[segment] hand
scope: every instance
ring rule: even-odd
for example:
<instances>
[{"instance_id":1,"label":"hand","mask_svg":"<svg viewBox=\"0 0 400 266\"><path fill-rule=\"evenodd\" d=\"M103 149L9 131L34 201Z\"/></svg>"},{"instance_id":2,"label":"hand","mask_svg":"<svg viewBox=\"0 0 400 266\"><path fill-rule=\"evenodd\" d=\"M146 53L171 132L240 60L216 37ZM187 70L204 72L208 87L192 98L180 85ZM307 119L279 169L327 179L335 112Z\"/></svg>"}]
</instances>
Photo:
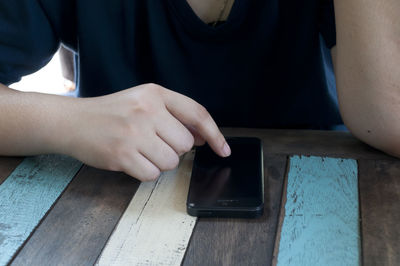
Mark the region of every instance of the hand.
<instances>
[{"instance_id":1,"label":"hand","mask_svg":"<svg viewBox=\"0 0 400 266\"><path fill-rule=\"evenodd\" d=\"M223 157L230 156L230 149L214 121L204 107L187 97L154 84L146 84L106 96L91 98L79 99L69 120L72 134L65 138L64 152L80 160L89 165L107 170L122 171L142 181L154 180L159 176L161 171L174 169L179 164L179 156L190 150L194 144L201 145L206 141L217 154Z\"/></svg>"}]
</instances>

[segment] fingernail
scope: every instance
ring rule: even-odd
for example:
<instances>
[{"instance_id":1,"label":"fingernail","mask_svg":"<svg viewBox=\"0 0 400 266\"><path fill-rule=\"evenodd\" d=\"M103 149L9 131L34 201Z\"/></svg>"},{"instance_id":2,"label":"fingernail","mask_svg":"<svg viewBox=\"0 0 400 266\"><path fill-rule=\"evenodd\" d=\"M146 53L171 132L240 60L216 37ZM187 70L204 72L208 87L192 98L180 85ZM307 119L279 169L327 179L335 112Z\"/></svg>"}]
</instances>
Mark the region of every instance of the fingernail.
<instances>
[{"instance_id":1,"label":"fingernail","mask_svg":"<svg viewBox=\"0 0 400 266\"><path fill-rule=\"evenodd\" d=\"M230 155L231 154L231 150L228 144L227 145L226 141L223 147L223 153L225 157L226 155L226 157Z\"/></svg>"}]
</instances>

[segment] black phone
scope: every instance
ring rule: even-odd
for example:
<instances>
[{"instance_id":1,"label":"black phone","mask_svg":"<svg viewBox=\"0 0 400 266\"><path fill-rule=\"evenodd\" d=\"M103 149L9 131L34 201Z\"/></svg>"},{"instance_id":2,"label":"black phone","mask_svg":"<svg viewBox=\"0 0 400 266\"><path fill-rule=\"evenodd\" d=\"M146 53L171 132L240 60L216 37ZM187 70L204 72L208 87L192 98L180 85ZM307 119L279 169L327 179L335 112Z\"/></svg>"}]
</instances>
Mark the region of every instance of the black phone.
<instances>
[{"instance_id":1,"label":"black phone","mask_svg":"<svg viewBox=\"0 0 400 266\"><path fill-rule=\"evenodd\" d=\"M206 217L256 218L263 214L264 204L264 191L263 158L262 143L260 139L247 137L231 137L226 139L231 148L231 156L224 158L220 157L206 144L196 149L187 201L187 213L193 216Z\"/></svg>"}]
</instances>

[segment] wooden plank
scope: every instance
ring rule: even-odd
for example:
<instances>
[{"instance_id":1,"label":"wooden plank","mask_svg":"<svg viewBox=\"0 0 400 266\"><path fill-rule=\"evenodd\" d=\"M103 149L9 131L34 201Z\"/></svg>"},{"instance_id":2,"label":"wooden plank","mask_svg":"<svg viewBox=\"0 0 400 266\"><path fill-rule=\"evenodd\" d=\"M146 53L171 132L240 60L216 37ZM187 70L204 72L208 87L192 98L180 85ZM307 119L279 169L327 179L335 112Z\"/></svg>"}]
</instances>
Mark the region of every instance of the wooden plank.
<instances>
[{"instance_id":1,"label":"wooden plank","mask_svg":"<svg viewBox=\"0 0 400 266\"><path fill-rule=\"evenodd\" d=\"M400 227L399 223L400 219L400 161L384 161L362 160L359 163L359 174L360 194L362 234L363 260L363 265L400 265Z\"/></svg>"},{"instance_id":2,"label":"wooden plank","mask_svg":"<svg viewBox=\"0 0 400 266\"><path fill-rule=\"evenodd\" d=\"M149 183L142 183L139 189L132 200L117 226L99 259L97 265L180 265L181 261L183 257L196 220L197 219L186 214L186 201L192 166L193 155L193 151L186 154L182 159L178 168L172 171L166 172L155 182Z\"/></svg>"},{"instance_id":3,"label":"wooden plank","mask_svg":"<svg viewBox=\"0 0 400 266\"><path fill-rule=\"evenodd\" d=\"M265 195L265 202L264 215L258 219L234 219L200 218L197 223L182 265L270 265L272 260L275 239L280 208L282 189L287 160L286 156L268 156L264 155Z\"/></svg>"},{"instance_id":4,"label":"wooden plank","mask_svg":"<svg viewBox=\"0 0 400 266\"><path fill-rule=\"evenodd\" d=\"M277 256L278 258L280 240L282 228L285 215L285 207L287 199L287 186L288 180L287 176L290 169L290 165L288 162L287 166L286 171L284 178L283 185L282 197L279 214L279 218L277 226L275 242L273 254L272 265L276 266L277 264Z\"/></svg>"},{"instance_id":5,"label":"wooden plank","mask_svg":"<svg viewBox=\"0 0 400 266\"><path fill-rule=\"evenodd\" d=\"M358 200L357 169L357 161L350 159L341 159L314 157L305 157L293 156L290 160L290 167L288 175L286 203L284 207L285 214L280 237L277 265L360 265L360 260L359 211Z\"/></svg>"},{"instance_id":6,"label":"wooden plank","mask_svg":"<svg viewBox=\"0 0 400 266\"><path fill-rule=\"evenodd\" d=\"M74 176L81 166L80 162L69 157L54 155L46 155L44 156L30 157L25 159L0 186L0 265L6 264L25 241L63 191Z\"/></svg>"},{"instance_id":7,"label":"wooden plank","mask_svg":"<svg viewBox=\"0 0 400 266\"><path fill-rule=\"evenodd\" d=\"M23 160L25 158L21 157L1 157L0 155L0 186L3 182L11 173Z\"/></svg>"},{"instance_id":8,"label":"wooden plank","mask_svg":"<svg viewBox=\"0 0 400 266\"><path fill-rule=\"evenodd\" d=\"M139 181L122 173L104 171L84 166L74 179L54 206L52 210L42 222L10 265L93 265L100 254L118 221L128 205L139 185Z\"/></svg>"},{"instance_id":9,"label":"wooden plank","mask_svg":"<svg viewBox=\"0 0 400 266\"><path fill-rule=\"evenodd\" d=\"M250 137L252 136L261 138L263 141L265 153L272 154L280 154L291 155L295 154L342 158L365 159L378 159L395 160L395 158L377 150L363 143L354 137L349 132L329 131L307 130L280 130L258 129L228 128L224 128L223 133L229 136L245 136Z\"/></svg>"}]
</instances>

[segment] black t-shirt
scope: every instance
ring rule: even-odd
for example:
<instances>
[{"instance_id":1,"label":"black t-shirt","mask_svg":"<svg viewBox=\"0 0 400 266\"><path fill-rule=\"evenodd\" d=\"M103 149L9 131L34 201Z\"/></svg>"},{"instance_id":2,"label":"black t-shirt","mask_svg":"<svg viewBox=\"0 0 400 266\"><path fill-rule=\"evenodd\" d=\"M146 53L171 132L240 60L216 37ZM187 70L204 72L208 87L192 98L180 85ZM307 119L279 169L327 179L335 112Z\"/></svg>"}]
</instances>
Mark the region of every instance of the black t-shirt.
<instances>
[{"instance_id":1,"label":"black t-shirt","mask_svg":"<svg viewBox=\"0 0 400 266\"><path fill-rule=\"evenodd\" d=\"M202 22L195 14L185 0L16 0L12 1L0 1L0 82L6 84L17 81L21 76L32 72L47 63L61 42L77 52L77 80L80 96L86 97L108 94L148 82L153 82L191 97L206 107L220 126L262 127L290 127L325 128L342 123L338 108L329 50L335 43L335 26L332 0L236 0L227 21L214 28Z\"/></svg>"}]
</instances>

